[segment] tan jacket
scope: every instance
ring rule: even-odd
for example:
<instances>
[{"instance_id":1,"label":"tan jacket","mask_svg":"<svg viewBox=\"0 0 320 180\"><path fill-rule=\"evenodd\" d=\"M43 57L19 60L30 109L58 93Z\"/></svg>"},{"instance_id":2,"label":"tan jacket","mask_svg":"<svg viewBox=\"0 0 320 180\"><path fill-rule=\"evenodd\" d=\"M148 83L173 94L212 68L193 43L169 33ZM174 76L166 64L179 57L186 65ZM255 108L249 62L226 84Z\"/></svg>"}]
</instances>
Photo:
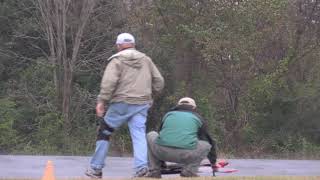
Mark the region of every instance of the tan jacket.
<instances>
[{"instance_id":1,"label":"tan jacket","mask_svg":"<svg viewBox=\"0 0 320 180\"><path fill-rule=\"evenodd\" d=\"M121 51L114 55L107 60L110 61L106 68L102 79L101 86L100 94L98 96L98 101L109 102L109 103L118 102L124 102L130 104L144 104L152 102L152 91L161 91L164 86L164 80L162 76L157 68L149 57L133 48L129 48Z\"/></svg>"}]
</instances>

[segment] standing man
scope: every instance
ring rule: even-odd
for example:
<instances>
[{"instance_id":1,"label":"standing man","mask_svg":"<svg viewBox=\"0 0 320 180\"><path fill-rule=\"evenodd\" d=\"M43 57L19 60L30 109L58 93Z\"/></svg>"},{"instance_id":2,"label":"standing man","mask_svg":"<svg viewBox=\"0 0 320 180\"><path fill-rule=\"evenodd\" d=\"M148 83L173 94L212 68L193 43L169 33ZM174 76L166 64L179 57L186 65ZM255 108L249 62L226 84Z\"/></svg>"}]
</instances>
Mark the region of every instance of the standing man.
<instances>
[{"instance_id":1,"label":"standing man","mask_svg":"<svg viewBox=\"0 0 320 180\"><path fill-rule=\"evenodd\" d=\"M196 103L192 98L186 97L179 100L177 106L168 112L163 118L159 133L153 131L153 132L148 133L147 138L148 143L149 171L146 175L146 177L157 178L161 178L161 168L163 161L175 162L181 164L183 168L180 174L183 177L196 177L198 169L202 160L207 157L212 165L213 173L217 167L216 164L216 154L215 143L208 133L206 123L202 117L196 112Z\"/></svg>"},{"instance_id":2,"label":"standing man","mask_svg":"<svg viewBox=\"0 0 320 180\"><path fill-rule=\"evenodd\" d=\"M123 124L127 122L129 128L133 146L135 178L143 176L147 173L148 160L147 159L146 124L147 112L152 103L152 91L161 91L164 86L164 79L157 68L152 61L151 58L135 49L135 39L130 33L123 33L117 36L116 44L118 52L108 59L109 62L105 70L102 80L100 93L97 100L96 111L97 116L104 117L101 121L97 136L96 147L88 169L85 174L94 178L102 178L102 170L104 166L110 143L110 138L112 133ZM109 107L104 116L106 106Z\"/></svg>"}]
</instances>

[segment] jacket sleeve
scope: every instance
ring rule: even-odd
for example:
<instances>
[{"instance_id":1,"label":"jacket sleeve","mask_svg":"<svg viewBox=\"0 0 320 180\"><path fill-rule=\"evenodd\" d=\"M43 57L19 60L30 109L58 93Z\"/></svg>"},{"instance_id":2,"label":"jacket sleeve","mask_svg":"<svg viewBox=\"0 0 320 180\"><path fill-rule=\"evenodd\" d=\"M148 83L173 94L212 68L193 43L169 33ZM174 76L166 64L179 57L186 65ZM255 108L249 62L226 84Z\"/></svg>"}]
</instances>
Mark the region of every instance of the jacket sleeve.
<instances>
[{"instance_id":1,"label":"jacket sleeve","mask_svg":"<svg viewBox=\"0 0 320 180\"><path fill-rule=\"evenodd\" d=\"M201 119L203 123L203 124L200 129L198 133L198 136L200 140L203 140L208 142L211 146L211 148L207 156L208 160L210 161L211 165L214 165L216 162L217 157L216 150L216 145L215 141L210 135L208 132L208 125L206 120Z\"/></svg>"},{"instance_id":2,"label":"jacket sleeve","mask_svg":"<svg viewBox=\"0 0 320 180\"><path fill-rule=\"evenodd\" d=\"M98 102L107 102L111 99L112 95L116 88L118 81L120 78L121 73L121 69L119 60L115 59L111 60L113 61L110 61L106 68L102 79L100 92L98 96Z\"/></svg>"},{"instance_id":3,"label":"jacket sleeve","mask_svg":"<svg viewBox=\"0 0 320 180\"><path fill-rule=\"evenodd\" d=\"M152 76L152 88L154 91L159 92L163 89L164 85L164 79L158 69L152 61L150 58L150 68Z\"/></svg>"}]
</instances>

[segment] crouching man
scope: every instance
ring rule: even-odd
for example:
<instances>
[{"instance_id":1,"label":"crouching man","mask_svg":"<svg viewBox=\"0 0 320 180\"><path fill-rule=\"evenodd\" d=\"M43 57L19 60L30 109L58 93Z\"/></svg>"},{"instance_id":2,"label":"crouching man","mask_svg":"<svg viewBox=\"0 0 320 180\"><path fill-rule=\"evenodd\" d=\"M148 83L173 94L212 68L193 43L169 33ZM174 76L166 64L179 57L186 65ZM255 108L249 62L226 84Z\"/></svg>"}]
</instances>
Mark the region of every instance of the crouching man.
<instances>
[{"instance_id":1,"label":"crouching man","mask_svg":"<svg viewBox=\"0 0 320 180\"><path fill-rule=\"evenodd\" d=\"M208 133L206 123L198 113L196 113L196 103L192 98L184 97L178 101L178 105L164 115L159 133L153 131L147 134L148 149L149 171L146 175L146 177L157 178L161 178L161 166L164 161L174 162L182 165L182 170L179 176L186 177L193 177L198 176L197 172L201 162L207 156L213 168L215 167L216 159L215 143Z\"/></svg>"}]
</instances>

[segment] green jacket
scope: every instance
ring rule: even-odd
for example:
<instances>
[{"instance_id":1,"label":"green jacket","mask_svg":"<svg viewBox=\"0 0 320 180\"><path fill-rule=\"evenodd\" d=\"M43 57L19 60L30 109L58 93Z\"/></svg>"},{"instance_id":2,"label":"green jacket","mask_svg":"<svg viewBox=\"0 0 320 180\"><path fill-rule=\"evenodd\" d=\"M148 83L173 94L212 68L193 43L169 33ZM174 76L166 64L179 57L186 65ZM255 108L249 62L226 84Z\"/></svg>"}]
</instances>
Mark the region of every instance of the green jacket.
<instances>
[{"instance_id":1,"label":"green jacket","mask_svg":"<svg viewBox=\"0 0 320 180\"><path fill-rule=\"evenodd\" d=\"M210 135L207 128L207 121L205 120L196 112L190 106L186 105L179 105L170 110L164 117L161 125L159 129L159 135L156 143L160 145L178 148L185 149L191 149L195 148L198 141L199 140L207 141L211 145L211 149L207 157L211 164L215 164L217 159L216 150L216 145L214 139Z\"/></svg>"},{"instance_id":2,"label":"green jacket","mask_svg":"<svg viewBox=\"0 0 320 180\"><path fill-rule=\"evenodd\" d=\"M162 129L159 133L158 139L156 141L157 144L164 146L179 148L184 149L195 149L197 145L198 139L197 135L198 131L198 130L202 125L202 123L199 118L190 112L186 111L171 111L166 114L163 119Z\"/></svg>"},{"instance_id":3,"label":"green jacket","mask_svg":"<svg viewBox=\"0 0 320 180\"><path fill-rule=\"evenodd\" d=\"M152 91L161 91L164 86L164 80L156 66L148 56L140 52L133 48L129 48L121 51L116 54L112 56L107 60L111 62L109 62L106 68L102 79L100 92L98 96L98 101L109 102L111 103L116 102L124 102L130 104L144 104L152 102Z\"/></svg>"}]
</instances>

